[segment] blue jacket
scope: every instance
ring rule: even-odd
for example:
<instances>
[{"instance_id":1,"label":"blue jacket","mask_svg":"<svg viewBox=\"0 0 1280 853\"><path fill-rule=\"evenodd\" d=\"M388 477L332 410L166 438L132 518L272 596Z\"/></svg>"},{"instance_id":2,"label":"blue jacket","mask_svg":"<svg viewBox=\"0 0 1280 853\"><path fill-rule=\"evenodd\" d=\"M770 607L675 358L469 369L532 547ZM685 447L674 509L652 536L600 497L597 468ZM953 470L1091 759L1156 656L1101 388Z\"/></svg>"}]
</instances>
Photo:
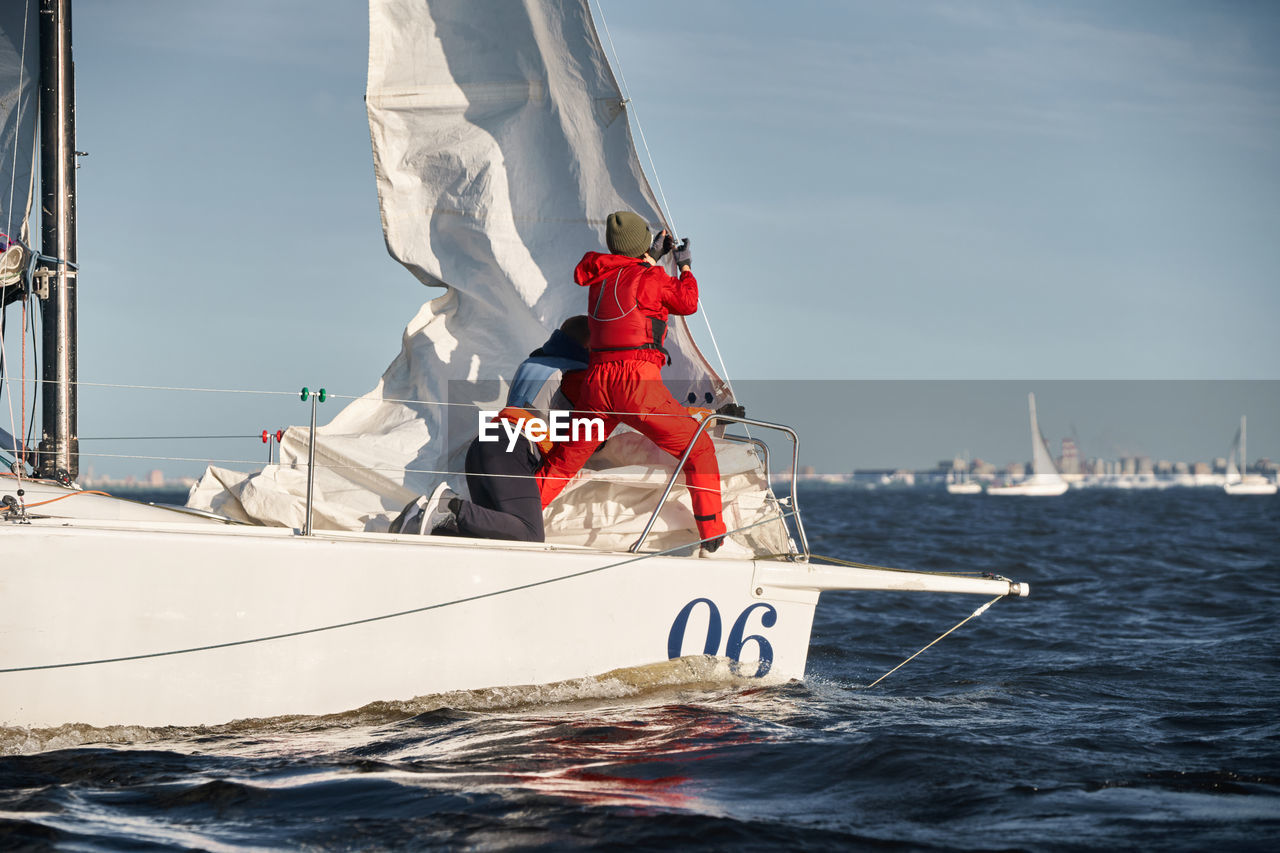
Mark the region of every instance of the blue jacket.
<instances>
[{"instance_id":1,"label":"blue jacket","mask_svg":"<svg viewBox=\"0 0 1280 853\"><path fill-rule=\"evenodd\" d=\"M552 406L551 401L559 387L563 374L570 371L586 369L588 357L587 349L558 328L545 343L537 349L520 365L511 381L506 405L518 407L544 416Z\"/></svg>"}]
</instances>

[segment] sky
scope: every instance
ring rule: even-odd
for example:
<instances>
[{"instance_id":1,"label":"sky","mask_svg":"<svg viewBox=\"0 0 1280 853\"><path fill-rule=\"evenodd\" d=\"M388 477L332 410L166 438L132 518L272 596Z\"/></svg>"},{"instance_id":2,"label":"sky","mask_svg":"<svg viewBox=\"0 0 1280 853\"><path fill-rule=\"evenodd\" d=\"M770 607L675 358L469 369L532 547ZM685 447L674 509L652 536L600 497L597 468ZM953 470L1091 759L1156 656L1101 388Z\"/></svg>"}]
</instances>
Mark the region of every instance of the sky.
<instances>
[{"instance_id":1,"label":"sky","mask_svg":"<svg viewBox=\"0 0 1280 853\"><path fill-rule=\"evenodd\" d=\"M1003 462L1027 457L1025 394L1052 380L1271 380L1280 360L1280 7L1270 2L750 2L603 2L604 19L675 228L693 239L702 296L731 380L831 380L798 410L764 394L757 410L825 423L859 412L886 432L808 459L821 469L927 464L980 442L967 435L912 434L875 388L934 389L902 380L965 380L936 388L966 389L986 418L987 458ZM288 394L304 385L354 397L371 389L399 349L401 330L430 292L385 253L379 221L363 95L367 65L367 8L355 0L114 0L80 3L74 12L79 169L80 375L82 382L279 391L279 396L166 393L86 386L81 394L81 436L247 435L307 421L308 407ZM1097 394L1074 394L1066 411L1039 389L1045 435L1132 435L1154 455L1222 455L1241 414L1250 413L1250 456L1280 457L1277 384L1258 384L1231 401L1203 390L1193 436L1161 437L1167 421ZM238 441L85 444L84 451L260 460L262 444ZM202 462L98 458L98 472L199 472ZM690 327L714 360L704 324L695 317Z\"/></svg>"}]
</instances>

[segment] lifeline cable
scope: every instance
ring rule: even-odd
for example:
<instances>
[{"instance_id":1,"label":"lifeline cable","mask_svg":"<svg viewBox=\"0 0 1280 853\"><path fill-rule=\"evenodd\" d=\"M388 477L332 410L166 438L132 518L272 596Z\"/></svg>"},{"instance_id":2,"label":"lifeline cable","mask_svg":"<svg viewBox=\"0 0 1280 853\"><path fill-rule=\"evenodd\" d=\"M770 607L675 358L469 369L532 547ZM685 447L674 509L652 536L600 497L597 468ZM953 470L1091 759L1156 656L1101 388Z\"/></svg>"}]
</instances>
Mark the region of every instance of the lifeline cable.
<instances>
[{"instance_id":1,"label":"lifeline cable","mask_svg":"<svg viewBox=\"0 0 1280 853\"><path fill-rule=\"evenodd\" d=\"M299 392L291 391L190 387L186 386L167 386L95 382L76 380L77 387L134 390L203 393L217 393L297 397ZM482 412L484 404L475 401L469 403L419 399L382 397L377 400L381 403L397 403L409 405L467 408ZM579 411L574 409L573 414L584 416L601 415L647 417L692 417L687 413L641 412L637 411L601 410ZM327 399L359 400L368 395L355 395L327 393ZM23 378L22 383L38 384L51 383L55 380ZM502 407L495 402L496 409L491 410L496 412Z\"/></svg>"},{"instance_id":2,"label":"lifeline cable","mask_svg":"<svg viewBox=\"0 0 1280 853\"><path fill-rule=\"evenodd\" d=\"M508 594L577 578L620 567L654 557L668 555L703 543L709 539L702 539L661 551L640 555L611 564L503 589L393 613L314 628L300 630L281 634L175 650L103 659L0 669L0 674L58 669L158 658L253 644L324 632L412 615ZM769 519L727 532L724 536L736 534L773 521Z\"/></svg>"},{"instance_id":3,"label":"lifeline cable","mask_svg":"<svg viewBox=\"0 0 1280 853\"><path fill-rule=\"evenodd\" d=\"M328 465L316 464L317 471L357 471L443 475L447 476L528 479L528 474L511 474L470 472L453 470L404 468L392 466ZM134 454L91 453L80 451L75 454L80 458L103 458L144 460L174 462L196 462L226 464L240 464L258 467L262 465L261 460L229 459L213 459L206 457L180 457ZM650 482L645 474L630 475L594 476L590 478L593 482L632 483ZM306 461L294 461L288 463L280 462L272 463L277 467L291 470L306 469ZM569 477L556 479L573 480L578 474ZM600 474L595 469L588 469Z\"/></svg>"}]
</instances>

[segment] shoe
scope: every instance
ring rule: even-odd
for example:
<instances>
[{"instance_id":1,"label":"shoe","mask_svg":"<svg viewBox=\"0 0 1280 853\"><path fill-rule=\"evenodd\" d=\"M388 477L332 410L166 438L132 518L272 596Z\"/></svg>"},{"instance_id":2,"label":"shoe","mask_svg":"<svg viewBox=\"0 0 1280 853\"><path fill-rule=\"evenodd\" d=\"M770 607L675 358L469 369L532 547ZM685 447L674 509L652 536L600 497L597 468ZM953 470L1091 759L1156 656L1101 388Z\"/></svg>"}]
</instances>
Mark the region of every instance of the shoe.
<instances>
[{"instance_id":1,"label":"shoe","mask_svg":"<svg viewBox=\"0 0 1280 853\"><path fill-rule=\"evenodd\" d=\"M423 509L424 516L421 530L428 533L433 532L438 528L452 521L456 529L456 516L449 507L450 501L459 496L449 488L447 482L441 482L424 504Z\"/></svg>"},{"instance_id":2,"label":"shoe","mask_svg":"<svg viewBox=\"0 0 1280 853\"><path fill-rule=\"evenodd\" d=\"M458 523L456 515L451 514L450 516L442 521L429 531L431 535L438 536L462 536Z\"/></svg>"},{"instance_id":3,"label":"shoe","mask_svg":"<svg viewBox=\"0 0 1280 853\"><path fill-rule=\"evenodd\" d=\"M398 516L393 520L389 526L388 532L392 534L421 534L422 506L427 500L426 496L419 496L407 504Z\"/></svg>"},{"instance_id":4,"label":"shoe","mask_svg":"<svg viewBox=\"0 0 1280 853\"><path fill-rule=\"evenodd\" d=\"M732 539L721 537L702 544L699 557L710 558L746 560L753 560L757 557L753 550L742 545Z\"/></svg>"}]
</instances>

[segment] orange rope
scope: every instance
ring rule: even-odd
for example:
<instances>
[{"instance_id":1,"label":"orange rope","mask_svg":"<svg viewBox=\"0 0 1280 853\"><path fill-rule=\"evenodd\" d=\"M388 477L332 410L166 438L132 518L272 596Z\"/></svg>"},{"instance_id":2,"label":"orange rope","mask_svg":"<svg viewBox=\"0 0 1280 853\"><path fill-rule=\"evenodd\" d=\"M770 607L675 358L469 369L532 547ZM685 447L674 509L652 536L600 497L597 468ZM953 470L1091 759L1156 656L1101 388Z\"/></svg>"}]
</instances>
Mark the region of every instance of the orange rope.
<instances>
[{"instance_id":1,"label":"orange rope","mask_svg":"<svg viewBox=\"0 0 1280 853\"><path fill-rule=\"evenodd\" d=\"M83 491L77 491L64 495L38 502L25 504L25 508L32 508L48 504L78 495L97 495L111 497L110 493L93 490L85 490Z\"/></svg>"}]
</instances>

